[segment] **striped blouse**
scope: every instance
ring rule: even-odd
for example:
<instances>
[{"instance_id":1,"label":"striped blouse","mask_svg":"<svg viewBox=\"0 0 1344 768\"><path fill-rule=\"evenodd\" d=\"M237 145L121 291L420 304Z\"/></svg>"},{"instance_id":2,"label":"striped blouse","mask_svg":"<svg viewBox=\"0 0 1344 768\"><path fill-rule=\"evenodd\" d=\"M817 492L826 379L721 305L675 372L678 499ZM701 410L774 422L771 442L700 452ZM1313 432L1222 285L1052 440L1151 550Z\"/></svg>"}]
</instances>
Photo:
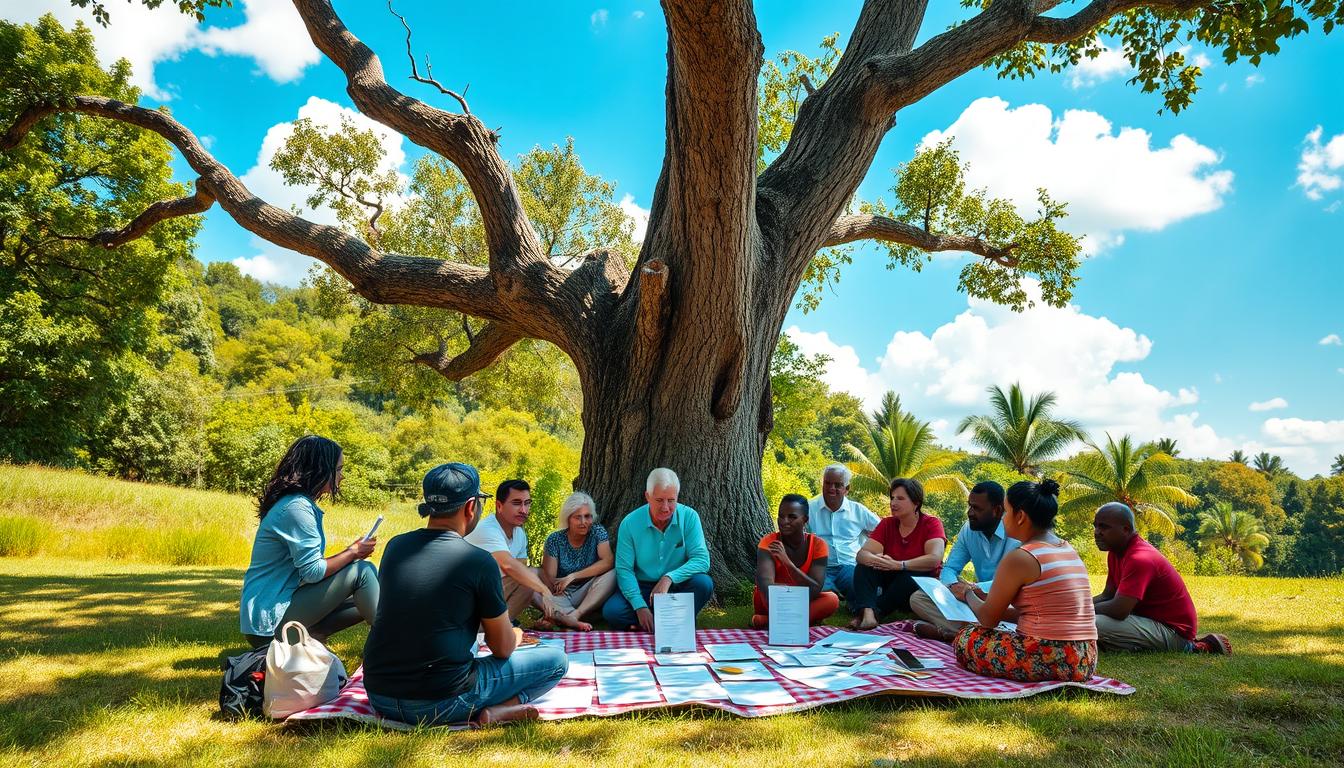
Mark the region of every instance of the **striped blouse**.
<instances>
[{"instance_id":1,"label":"striped blouse","mask_svg":"<svg viewBox=\"0 0 1344 768\"><path fill-rule=\"evenodd\" d=\"M1085 566L1074 549L1066 541L1058 540L1054 542L1034 541L1023 544L1021 549L1034 557L1040 565L1041 575L1035 582L1022 586L1013 603L1019 611L1018 630L1021 634L1040 639L1069 641L1098 639L1090 584Z\"/></svg>"}]
</instances>

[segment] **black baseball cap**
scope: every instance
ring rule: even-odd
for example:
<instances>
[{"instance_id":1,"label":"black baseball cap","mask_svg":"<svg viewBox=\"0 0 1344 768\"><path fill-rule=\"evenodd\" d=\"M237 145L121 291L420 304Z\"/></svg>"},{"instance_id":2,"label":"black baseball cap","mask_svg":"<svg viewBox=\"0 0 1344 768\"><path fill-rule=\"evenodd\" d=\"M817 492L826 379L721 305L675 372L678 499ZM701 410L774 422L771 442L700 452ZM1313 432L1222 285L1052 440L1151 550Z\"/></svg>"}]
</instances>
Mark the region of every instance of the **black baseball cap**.
<instances>
[{"instance_id":1,"label":"black baseball cap","mask_svg":"<svg viewBox=\"0 0 1344 768\"><path fill-rule=\"evenodd\" d=\"M445 510L456 508L471 498L489 498L492 494L480 492L480 479L477 470L469 465L455 462L438 465L425 474L422 484L425 504Z\"/></svg>"}]
</instances>

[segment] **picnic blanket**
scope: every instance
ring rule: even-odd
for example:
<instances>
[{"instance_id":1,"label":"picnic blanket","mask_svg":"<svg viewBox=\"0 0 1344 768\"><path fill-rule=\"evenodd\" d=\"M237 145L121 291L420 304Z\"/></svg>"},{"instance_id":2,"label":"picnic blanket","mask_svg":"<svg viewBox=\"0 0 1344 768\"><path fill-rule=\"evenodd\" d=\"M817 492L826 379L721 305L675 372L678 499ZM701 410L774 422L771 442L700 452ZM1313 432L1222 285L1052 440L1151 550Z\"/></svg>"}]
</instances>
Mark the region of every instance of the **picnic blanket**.
<instances>
[{"instance_id":1,"label":"picnic blanket","mask_svg":"<svg viewBox=\"0 0 1344 768\"><path fill-rule=\"evenodd\" d=\"M873 696L924 696L975 699L1018 699L1069 686L1104 693L1127 695L1136 691L1132 686L1113 679L1095 676L1085 683L1055 682L1024 683L975 675L957 666L951 645L923 639L909 633L911 622L901 621L879 626L869 634L898 636L895 644L908 649L918 657L942 659L945 666L921 681L895 676L863 676L870 684L841 691L820 690L779 675L771 661L764 661L775 675L775 680L795 699L795 703L764 706L743 706L726 700L688 702L674 706L706 706L744 717L762 717L809 709L837 702ZM333 718L346 718L398 729L410 727L378 716L368 702L361 668L354 673L337 698L326 704L291 715L287 723ZM614 648L641 647L653 655L653 635L635 632L581 632L537 633L542 637L563 638L568 653ZM633 704L607 705L598 702L595 694L587 707L554 708L538 705L540 720L558 720L584 716L611 716L635 711L673 707L664 701ZM695 632L699 651L708 643L749 643L759 649L767 645L766 631L741 629L706 629ZM810 629L810 638L814 642L837 631L836 627L823 626ZM592 681L566 679L558 686L593 687Z\"/></svg>"}]
</instances>

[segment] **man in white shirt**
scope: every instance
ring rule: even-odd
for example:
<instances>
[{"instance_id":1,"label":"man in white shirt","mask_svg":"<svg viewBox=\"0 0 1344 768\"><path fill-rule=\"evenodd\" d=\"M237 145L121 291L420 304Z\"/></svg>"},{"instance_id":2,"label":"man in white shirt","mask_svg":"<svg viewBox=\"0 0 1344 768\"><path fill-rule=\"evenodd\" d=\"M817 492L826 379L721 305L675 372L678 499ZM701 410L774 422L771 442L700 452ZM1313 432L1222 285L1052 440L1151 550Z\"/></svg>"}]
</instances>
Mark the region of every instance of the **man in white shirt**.
<instances>
[{"instance_id":1,"label":"man in white shirt","mask_svg":"<svg viewBox=\"0 0 1344 768\"><path fill-rule=\"evenodd\" d=\"M529 567L528 540L524 525L530 514L532 501L529 484L525 480L511 479L500 484L497 490L495 514L483 519L466 538L467 542L491 554L499 567L503 585L503 591L510 619L514 621L529 603L536 604L543 612L546 619L550 619L554 609L549 590L541 583L537 568Z\"/></svg>"},{"instance_id":2,"label":"man in white shirt","mask_svg":"<svg viewBox=\"0 0 1344 768\"><path fill-rule=\"evenodd\" d=\"M846 466L837 463L827 466L822 473L822 494L810 501L808 530L825 541L830 551L824 589L847 597L852 588L857 552L878 523L879 517L862 504L847 498L852 473Z\"/></svg>"}]
</instances>

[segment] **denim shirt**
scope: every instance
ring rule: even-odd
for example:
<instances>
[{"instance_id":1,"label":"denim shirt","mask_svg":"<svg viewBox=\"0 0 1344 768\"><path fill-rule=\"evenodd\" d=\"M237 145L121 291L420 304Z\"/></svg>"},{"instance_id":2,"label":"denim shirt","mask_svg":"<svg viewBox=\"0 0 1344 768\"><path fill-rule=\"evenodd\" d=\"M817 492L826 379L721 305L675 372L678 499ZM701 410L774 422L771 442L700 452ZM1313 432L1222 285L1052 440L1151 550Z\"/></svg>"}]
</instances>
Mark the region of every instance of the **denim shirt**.
<instances>
[{"instance_id":1,"label":"denim shirt","mask_svg":"<svg viewBox=\"0 0 1344 768\"><path fill-rule=\"evenodd\" d=\"M968 561L973 564L976 579L979 583L992 580L999 564L1005 555L1020 546L1020 541L1007 536L1001 521L992 536L987 537L982 533L971 530L969 523L963 524L940 572L940 581L949 585L956 582Z\"/></svg>"},{"instance_id":2,"label":"denim shirt","mask_svg":"<svg viewBox=\"0 0 1344 768\"><path fill-rule=\"evenodd\" d=\"M291 494L278 500L261 521L254 542L249 566L244 576L240 605L240 627L243 634L267 636L274 633L290 604L294 592L300 585L319 582L325 575L325 537L322 524L323 512L312 500L302 494Z\"/></svg>"}]
</instances>

